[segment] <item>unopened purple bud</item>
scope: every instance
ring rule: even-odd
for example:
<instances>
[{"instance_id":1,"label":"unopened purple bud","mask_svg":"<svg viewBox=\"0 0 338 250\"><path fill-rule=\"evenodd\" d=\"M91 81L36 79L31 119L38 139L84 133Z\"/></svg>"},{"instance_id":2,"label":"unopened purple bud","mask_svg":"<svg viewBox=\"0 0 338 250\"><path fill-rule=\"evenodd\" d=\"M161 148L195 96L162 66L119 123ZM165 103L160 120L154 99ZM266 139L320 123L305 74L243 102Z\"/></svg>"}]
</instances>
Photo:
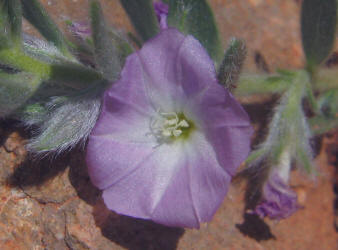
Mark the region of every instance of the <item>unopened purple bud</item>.
<instances>
[{"instance_id":1,"label":"unopened purple bud","mask_svg":"<svg viewBox=\"0 0 338 250\"><path fill-rule=\"evenodd\" d=\"M168 27L167 22L167 18L169 10L169 6L161 1L159 2L155 2L154 5L155 12L160 25L161 30L169 28Z\"/></svg>"},{"instance_id":2,"label":"unopened purple bud","mask_svg":"<svg viewBox=\"0 0 338 250\"><path fill-rule=\"evenodd\" d=\"M255 208L254 212L261 217L265 217L267 216L272 219L276 219L278 220L286 218L292 215L296 211L300 208L297 202L297 195L283 180L277 173L273 173L269 178L267 182L263 188L263 198L261 203Z\"/></svg>"}]
</instances>

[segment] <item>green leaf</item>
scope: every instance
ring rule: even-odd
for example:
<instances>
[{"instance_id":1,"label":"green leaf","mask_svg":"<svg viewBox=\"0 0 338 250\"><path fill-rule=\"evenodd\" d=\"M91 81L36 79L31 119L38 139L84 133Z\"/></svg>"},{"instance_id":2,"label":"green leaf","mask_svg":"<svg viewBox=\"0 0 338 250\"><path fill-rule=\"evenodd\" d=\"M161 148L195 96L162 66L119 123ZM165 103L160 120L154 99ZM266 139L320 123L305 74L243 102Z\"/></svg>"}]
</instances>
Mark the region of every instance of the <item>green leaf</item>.
<instances>
[{"instance_id":1,"label":"green leaf","mask_svg":"<svg viewBox=\"0 0 338 250\"><path fill-rule=\"evenodd\" d=\"M95 59L100 70L105 78L111 80L116 80L119 76L121 69L121 65L118 54L117 49L113 44L111 34L109 33L104 20L102 10L98 0L91 0L90 11L92 24L92 28L93 38L95 50Z\"/></svg>"},{"instance_id":2,"label":"green leaf","mask_svg":"<svg viewBox=\"0 0 338 250\"><path fill-rule=\"evenodd\" d=\"M264 147L255 150L251 152L245 161L245 165L247 166L254 165L261 160L262 160L267 152L267 151Z\"/></svg>"},{"instance_id":3,"label":"green leaf","mask_svg":"<svg viewBox=\"0 0 338 250\"><path fill-rule=\"evenodd\" d=\"M309 174L315 173L315 166L313 162L311 161L313 160L311 155L307 152L305 151L301 148L297 148L296 159L299 164L303 166L304 170Z\"/></svg>"},{"instance_id":4,"label":"green leaf","mask_svg":"<svg viewBox=\"0 0 338 250\"><path fill-rule=\"evenodd\" d=\"M0 72L0 118L8 115L16 109L22 105L32 96L39 86L41 82L41 79L33 74L25 73L10 74L5 72Z\"/></svg>"},{"instance_id":5,"label":"green leaf","mask_svg":"<svg viewBox=\"0 0 338 250\"><path fill-rule=\"evenodd\" d=\"M80 89L85 89L94 85L99 85L97 86L103 87L107 84L107 80L103 80L102 75L93 69L88 67L86 67L80 64L72 63L64 63L60 64L52 64L50 67L50 74L48 78L49 81L56 82L72 88L82 90Z\"/></svg>"},{"instance_id":6,"label":"green leaf","mask_svg":"<svg viewBox=\"0 0 338 250\"><path fill-rule=\"evenodd\" d=\"M40 122L39 135L29 141L27 148L31 151L37 153L60 153L74 147L81 142L83 147L85 142L96 122L100 111L101 99L101 90L94 89L88 89L74 96L63 96L54 98L47 104L48 108L48 113L43 115L44 119Z\"/></svg>"},{"instance_id":7,"label":"green leaf","mask_svg":"<svg viewBox=\"0 0 338 250\"><path fill-rule=\"evenodd\" d=\"M334 118L338 116L338 89L332 89L334 90L330 90L324 93L319 97L318 104L321 114L328 118Z\"/></svg>"},{"instance_id":8,"label":"green leaf","mask_svg":"<svg viewBox=\"0 0 338 250\"><path fill-rule=\"evenodd\" d=\"M67 42L62 33L57 26L50 17L38 0L21 0L23 8L23 15L48 41L53 43L60 51L69 57L72 57L70 52L68 50L67 46Z\"/></svg>"},{"instance_id":9,"label":"green leaf","mask_svg":"<svg viewBox=\"0 0 338 250\"><path fill-rule=\"evenodd\" d=\"M230 42L230 43L225 53L223 60L219 69L218 77L219 83L223 85L231 91L234 88L236 88L236 84L238 81L239 77L246 54L246 47L244 41L234 38Z\"/></svg>"},{"instance_id":10,"label":"green leaf","mask_svg":"<svg viewBox=\"0 0 338 250\"><path fill-rule=\"evenodd\" d=\"M312 73L316 66L323 62L324 59L328 56L332 49L334 43L335 37L337 17L337 4L336 0L303 0L301 18L301 27L303 47L306 57L308 70Z\"/></svg>"},{"instance_id":11,"label":"green leaf","mask_svg":"<svg viewBox=\"0 0 338 250\"><path fill-rule=\"evenodd\" d=\"M5 36L9 36L11 41L10 43L7 43L7 45L12 45L14 42L14 45L19 46L20 46L21 39L22 21L22 12L20 0L1 0L0 3L0 27L2 35L0 35L1 36L3 36L0 41L2 40L6 43L5 41L9 38Z\"/></svg>"},{"instance_id":12,"label":"green leaf","mask_svg":"<svg viewBox=\"0 0 338 250\"><path fill-rule=\"evenodd\" d=\"M153 4L151 0L120 0L121 3L128 15L135 29L144 42L151 38L155 36L159 31L159 27L157 19L154 11Z\"/></svg>"},{"instance_id":13,"label":"green leaf","mask_svg":"<svg viewBox=\"0 0 338 250\"><path fill-rule=\"evenodd\" d=\"M23 36L23 49L24 53L30 57L31 57L40 61L48 63L61 63L66 61L71 62L68 58L63 55L53 44L30 35L24 33Z\"/></svg>"},{"instance_id":14,"label":"green leaf","mask_svg":"<svg viewBox=\"0 0 338 250\"><path fill-rule=\"evenodd\" d=\"M40 103L35 103L31 104L25 104L23 107L13 114L13 117L18 120L20 120L27 126L31 126L41 124L44 120L48 111L44 105Z\"/></svg>"},{"instance_id":15,"label":"green leaf","mask_svg":"<svg viewBox=\"0 0 338 250\"><path fill-rule=\"evenodd\" d=\"M314 135L320 135L329 132L330 130L338 128L338 119L337 117L331 118L321 115L309 119L309 123L311 127L311 130Z\"/></svg>"},{"instance_id":16,"label":"green leaf","mask_svg":"<svg viewBox=\"0 0 338 250\"><path fill-rule=\"evenodd\" d=\"M112 30L110 33L112 40L113 46L117 48L118 55L120 62L121 65L124 65L125 60L127 56L128 56L134 52L134 49L132 45L128 42L126 38L125 38L120 34L116 31Z\"/></svg>"},{"instance_id":17,"label":"green leaf","mask_svg":"<svg viewBox=\"0 0 338 250\"><path fill-rule=\"evenodd\" d=\"M79 63L63 61L62 63L47 63L40 61L28 56L21 51L19 51L12 49L0 50L0 61L6 65L10 66L12 68L32 73L39 76L42 80L56 82L59 84L63 84L72 88L77 89L82 89L87 88L95 84L105 85L107 81L101 81L104 79L100 73L93 69L80 64Z\"/></svg>"},{"instance_id":18,"label":"green leaf","mask_svg":"<svg viewBox=\"0 0 338 250\"><path fill-rule=\"evenodd\" d=\"M205 0L168 0L169 6L168 24L179 29L183 33L192 35L201 42L201 44L205 47L209 54L218 64L222 59L223 52L217 28L211 8Z\"/></svg>"}]
</instances>

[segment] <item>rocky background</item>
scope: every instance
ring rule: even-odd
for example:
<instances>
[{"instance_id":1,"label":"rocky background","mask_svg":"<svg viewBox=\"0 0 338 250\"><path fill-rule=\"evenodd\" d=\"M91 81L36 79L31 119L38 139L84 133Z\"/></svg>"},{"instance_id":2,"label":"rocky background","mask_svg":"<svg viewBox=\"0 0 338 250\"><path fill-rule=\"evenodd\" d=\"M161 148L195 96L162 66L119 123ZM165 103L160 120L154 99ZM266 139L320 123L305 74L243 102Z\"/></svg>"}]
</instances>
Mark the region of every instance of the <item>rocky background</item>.
<instances>
[{"instance_id":1,"label":"rocky background","mask_svg":"<svg viewBox=\"0 0 338 250\"><path fill-rule=\"evenodd\" d=\"M314 139L315 150L317 155L316 160L319 170L316 180L308 179L305 174L294 171L292 177L291 184L298 194L299 202L303 207L296 214L285 220L277 222L266 219L262 220L255 216L244 213L246 182L235 179L226 198L211 223L202 225L201 230L194 230L164 227L151 222L118 215L106 209L100 195L100 191L91 185L84 161L84 153L80 148L54 159L44 158L38 159L28 155L23 146L31 131L24 131L16 121L2 120L0 124L0 250L51 249L103 249L143 249L147 250L158 249L164 250L185 249L305 249L338 249L337 233L338 225L337 213L338 205L338 130ZM224 43L233 36L246 39L249 50L244 71L271 72L278 68L300 68L304 63L299 34L299 21L300 1L292 0L210 0ZM64 21L69 19L77 21L86 20L88 0L50 0L42 2L58 23L65 28ZM263 98L257 97L243 101L257 132L254 141L258 141L262 135L276 97ZM104 11L109 23L128 31L133 30L118 0L102 0ZM25 23L25 31L35 33L33 28ZM335 65L336 58L332 55L330 66Z\"/></svg>"}]
</instances>

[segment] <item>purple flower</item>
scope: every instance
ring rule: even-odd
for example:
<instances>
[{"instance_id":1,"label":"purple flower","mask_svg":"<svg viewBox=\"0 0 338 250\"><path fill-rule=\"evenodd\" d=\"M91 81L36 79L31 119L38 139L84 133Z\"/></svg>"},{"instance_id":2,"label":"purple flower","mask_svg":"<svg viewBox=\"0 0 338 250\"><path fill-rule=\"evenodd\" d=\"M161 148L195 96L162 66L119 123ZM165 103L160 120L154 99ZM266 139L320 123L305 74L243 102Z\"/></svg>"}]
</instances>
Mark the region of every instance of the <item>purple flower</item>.
<instances>
[{"instance_id":1,"label":"purple flower","mask_svg":"<svg viewBox=\"0 0 338 250\"><path fill-rule=\"evenodd\" d=\"M163 29L167 29L168 27L167 22L167 18L169 10L169 6L161 1L154 3L154 7L157 18L160 24L160 28Z\"/></svg>"},{"instance_id":2,"label":"purple flower","mask_svg":"<svg viewBox=\"0 0 338 250\"><path fill-rule=\"evenodd\" d=\"M263 188L263 198L261 203L256 207L254 212L261 217L265 217L267 216L272 219L276 219L278 220L286 218L290 216L300 208L297 202L297 195L276 172L271 175L266 183Z\"/></svg>"},{"instance_id":3,"label":"purple flower","mask_svg":"<svg viewBox=\"0 0 338 250\"><path fill-rule=\"evenodd\" d=\"M217 83L213 62L199 42L191 36L186 36L174 29L170 28L162 31L159 35L145 43L142 49L127 58L120 80L114 83L105 93L100 117L89 139L86 160L92 182L103 191L103 198L108 208L122 214L147 219L170 226L189 227L199 227L199 223L210 221L213 215L222 202L227 192L231 177L249 152L252 131L247 114L230 93Z\"/></svg>"}]
</instances>

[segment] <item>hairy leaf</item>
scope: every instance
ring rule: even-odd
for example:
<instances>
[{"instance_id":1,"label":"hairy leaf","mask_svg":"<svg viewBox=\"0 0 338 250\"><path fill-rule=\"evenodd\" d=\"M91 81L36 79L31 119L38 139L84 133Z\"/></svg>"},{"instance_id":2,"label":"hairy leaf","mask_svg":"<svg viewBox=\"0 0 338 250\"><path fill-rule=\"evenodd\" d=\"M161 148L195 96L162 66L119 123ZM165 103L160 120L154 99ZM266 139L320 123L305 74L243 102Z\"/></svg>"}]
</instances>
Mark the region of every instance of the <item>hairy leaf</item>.
<instances>
[{"instance_id":1,"label":"hairy leaf","mask_svg":"<svg viewBox=\"0 0 338 250\"><path fill-rule=\"evenodd\" d=\"M4 36L9 36L12 42L8 45L16 44L14 45L20 45L21 38L22 22L22 12L20 0L1 0L0 3L0 27L1 31L0 31L3 35Z\"/></svg>"},{"instance_id":2,"label":"hairy leaf","mask_svg":"<svg viewBox=\"0 0 338 250\"><path fill-rule=\"evenodd\" d=\"M333 118L337 117L338 111L338 89L332 89L334 90L330 90L322 94L319 98L318 104L319 106L319 110L322 115L328 118Z\"/></svg>"},{"instance_id":3,"label":"hairy leaf","mask_svg":"<svg viewBox=\"0 0 338 250\"><path fill-rule=\"evenodd\" d=\"M209 54L216 62L220 62L222 58L223 53L218 31L211 8L205 0L169 0L169 12L168 21L169 25L178 28L182 32L186 34L190 34L200 41L203 46L205 47Z\"/></svg>"},{"instance_id":4,"label":"hairy leaf","mask_svg":"<svg viewBox=\"0 0 338 250\"><path fill-rule=\"evenodd\" d=\"M155 36L159 31L159 27L153 7L153 4L151 0L119 0L127 13L137 32L144 41L146 41L151 38Z\"/></svg>"},{"instance_id":5,"label":"hairy leaf","mask_svg":"<svg viewBox=\"0 0 338 250\"><path fill-rule=\"evenodd\" d=\"M92 0L90 6L92 26L92 31L95 50L95 59L98 66L103 75L106 79L113 80L113 81L118 79L121 68L121 65L118 54L117 49L112 42L112 38L106 26L101 7L98 1Z\"/></svg>"},{"instance_id":6,"label":"hairy leaf","mask_svg":"<svg viewBox=\"0 0 338 250\"><path fill-rule=\"evenodd\" d=\"M303 0L301 18L301 25L303 48L306 56L308 67L311 72L315 66L320 64L327 57L331 51L334 43L335 37L337 17L337 4L336 0Z\"/></svg>"},{"instance_id":7,"label":"hairy leaf","mask_svg":"<svg viewBox=\"0 0 338 250\"><path fill-rule=\"evenodd\" d=\"M101 102L101 96L100 91L92 90L88 90L82 94L78 94L75 96L54 97L47 105L47 114L44 114L44 118L43 122L39 121L41 124L37 136L30 140L27 146L28 150L37 153L60 153L74 147L79 143L84 143L89 135L98 118Z\"/></svg>"},{"instance_id":8,"label":"hairy leaf","mask_svg":"<svg viewBox=\"0 0 338 250\"><path fill-rule=\"evenodd\" d=\"M8 115L16 109L22 105L32 96L39 86L41 82L40 78L32 74L26 73L19 73L13 74L2 72L0 70L0 118Z\"/></svg>"},{"instance_id":9,"label":"hairy leaf","mask_svg":"<svg viewBox=\"0 0 338 250\"><path fill-rule=\"evenodd\" d=\"M38 0L21 0L23 7L23 14L26 19L47 39L47 41L51 42L63 53L69 57L72 57L67 47L67 43L62 33L57 26L50 17Z\"/></svg>"},{"instance_id":10,"label":"hairy leaf","mask_svg":"<svg viewBox=\"0 0 338 250\"><path fill-rule=\"evenodd\" d=\"M238 80L246 54L246 47L244 41L234 38L230 42L229 46L226 51L218 73L218 79L221 84L231 91L234 87L235 89Z\"/></svg>"}]
</instances>

